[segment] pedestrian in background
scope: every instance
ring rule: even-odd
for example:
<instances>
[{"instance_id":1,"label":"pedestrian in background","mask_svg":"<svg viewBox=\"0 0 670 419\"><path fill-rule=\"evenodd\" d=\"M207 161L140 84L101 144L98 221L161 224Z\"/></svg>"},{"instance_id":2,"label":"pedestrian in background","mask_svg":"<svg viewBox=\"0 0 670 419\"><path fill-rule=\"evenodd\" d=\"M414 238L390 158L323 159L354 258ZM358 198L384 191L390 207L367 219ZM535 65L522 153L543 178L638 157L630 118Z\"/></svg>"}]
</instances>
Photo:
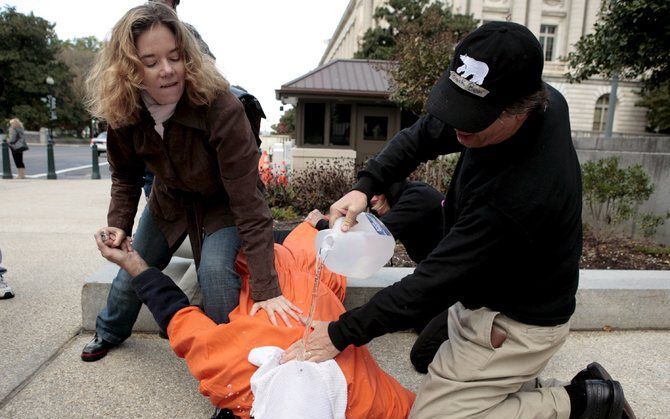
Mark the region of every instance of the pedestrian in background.
<instances>
[{"instance_id":1,"label":"pedestrian in background","mask_svg":"<svg viewBox=\"0 0 670 419\"><path fill-rule=\"evenodd\" d=\"M107 219L109 224L96 233L108 247L123 247L132 233L133 223L142 189L145 164L156 176L151 195L139 222L132 246L149 265L163 270L188 233L198 269L198 280L202 288L204 312L217 323L227 323L229 312L238 305L241 281L233 266L240 245L248 260L251 272L251 292L255 302L251 315L260 309L265 310L275 325L277 314L289 325L288 315L298 319L299 309L282 295L274 265L272 221L269 209L259 188L256 140L241 103L229 90L229 84L216 68L212 59L202 54L194 36L178 19L174 10L153 1L130 10L113 28L111 38L99 54L88 81L89 105L93 115L109 123L107 151L112 177L111 201ZM97 317L96 335L80 354L84 361L95 361L129 337L142 304L131 287L129 274L121 269L113 281L106 306Z\"/></svg>"},{"instance_id":2,"label":"pedestrian in background","mask_svg":"<svg viewBox=\"0 0 670 419\"><path fill-rule=\"evenodd\" d=\"M12 118L9 123L9 138L8 142L11 152L14 161L18 171L17 179L25 179L25 166L23 160L23 153L29 149L25 139L25 135L23 126L21 122L18 118Z\"/></svg>"}]
</instances>

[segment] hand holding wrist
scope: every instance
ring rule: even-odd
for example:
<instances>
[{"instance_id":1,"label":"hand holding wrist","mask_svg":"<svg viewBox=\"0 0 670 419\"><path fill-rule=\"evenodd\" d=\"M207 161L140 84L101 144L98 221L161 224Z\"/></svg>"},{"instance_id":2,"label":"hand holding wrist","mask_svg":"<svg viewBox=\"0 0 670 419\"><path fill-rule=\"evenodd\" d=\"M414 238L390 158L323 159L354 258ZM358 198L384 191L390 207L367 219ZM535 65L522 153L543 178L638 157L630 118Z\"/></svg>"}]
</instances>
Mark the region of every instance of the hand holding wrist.
<instances>
[{"instance_id":1,"label":"hand holding wrist","mask_svg":"<svg viewBox=\"0 0 670 419\"><path fill-rule=\"evenodd\" d=\"M149 268L145 261L134 252L134 256L129 255L128 260L124 263L119 265L134 278Z\"/></svg>"}]
</instances>

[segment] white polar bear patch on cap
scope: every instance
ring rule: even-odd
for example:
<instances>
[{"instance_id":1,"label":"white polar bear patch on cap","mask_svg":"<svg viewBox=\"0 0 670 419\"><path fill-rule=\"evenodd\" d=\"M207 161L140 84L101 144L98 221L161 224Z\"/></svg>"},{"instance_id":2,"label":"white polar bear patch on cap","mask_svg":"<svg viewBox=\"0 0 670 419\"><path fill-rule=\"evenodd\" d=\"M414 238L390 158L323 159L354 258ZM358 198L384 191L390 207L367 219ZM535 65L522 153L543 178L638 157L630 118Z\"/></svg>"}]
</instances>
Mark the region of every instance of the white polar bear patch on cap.
<instances>
[{"instance_id":1,"label":"white polar bear patch on cap","mask_svg":"<svg viewBox=\"0 0 670 419\"><path fill-rule=\"evenodd\" d=\"M462 60L463 64L455 70L460 75L465 78L472 76L470 81L480 86L483 84L485 78L489 72L489 68L487 64L483 62L476 60L472 58L467 55L460 55L460 59Z\"/></svg>"}]
</instances>

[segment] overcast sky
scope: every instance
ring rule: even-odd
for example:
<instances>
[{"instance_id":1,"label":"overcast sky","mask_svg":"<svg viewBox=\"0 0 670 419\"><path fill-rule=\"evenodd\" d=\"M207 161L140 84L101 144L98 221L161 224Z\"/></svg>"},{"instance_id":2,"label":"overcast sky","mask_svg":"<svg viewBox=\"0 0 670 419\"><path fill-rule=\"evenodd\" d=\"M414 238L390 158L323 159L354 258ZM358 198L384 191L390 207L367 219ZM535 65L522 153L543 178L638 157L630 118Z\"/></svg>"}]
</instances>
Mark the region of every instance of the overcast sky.
<instances>
[{"instance_id":1,"label":"overcast sky","mask_svg":"<svg viewBox=\"0 0 670 419\"><path fill-rule=\"evenodd\" d=\"M349 0L182 0L176 11L182 20L195 26L217 58L217 65L231 83L241 85L258 97L268 117L262 128L269 131L270 125L277 122L281 114L279 108L282 104L275 99L275 89L317 67L319 61L349 1ZM0 0L0 5L15 6L19 12L34 14L56 24L55 29L60 40L93 35L100 39L108 38L111 28L127 10L143 2L138 0Z\"/></svg>"}]
</instances>

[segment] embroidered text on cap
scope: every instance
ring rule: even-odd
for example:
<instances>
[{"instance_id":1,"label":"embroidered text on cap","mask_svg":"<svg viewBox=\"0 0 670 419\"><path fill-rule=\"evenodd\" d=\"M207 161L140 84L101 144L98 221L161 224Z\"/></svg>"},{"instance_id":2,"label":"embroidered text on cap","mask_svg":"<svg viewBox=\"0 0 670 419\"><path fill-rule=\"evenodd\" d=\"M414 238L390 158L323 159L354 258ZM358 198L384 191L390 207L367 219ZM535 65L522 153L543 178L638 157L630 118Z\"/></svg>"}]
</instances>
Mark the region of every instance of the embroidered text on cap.
<instances>
[{"instance_id":1,"label":"embroidered text on cap","mask_svg":"<svg viewBox=\"0 0 670 419\"><path fill-rule=\"evenodd\" d=\"M456 72L452 71L450 73L450 79L460 88L480 97L484 97L490 92L481 86L489 71L489 66L485 63L477 60L467 55L460 55L460 59L464 63L456 69ZM469 79L466 77L472 77Z\"/></svg>"}]
</instances>

